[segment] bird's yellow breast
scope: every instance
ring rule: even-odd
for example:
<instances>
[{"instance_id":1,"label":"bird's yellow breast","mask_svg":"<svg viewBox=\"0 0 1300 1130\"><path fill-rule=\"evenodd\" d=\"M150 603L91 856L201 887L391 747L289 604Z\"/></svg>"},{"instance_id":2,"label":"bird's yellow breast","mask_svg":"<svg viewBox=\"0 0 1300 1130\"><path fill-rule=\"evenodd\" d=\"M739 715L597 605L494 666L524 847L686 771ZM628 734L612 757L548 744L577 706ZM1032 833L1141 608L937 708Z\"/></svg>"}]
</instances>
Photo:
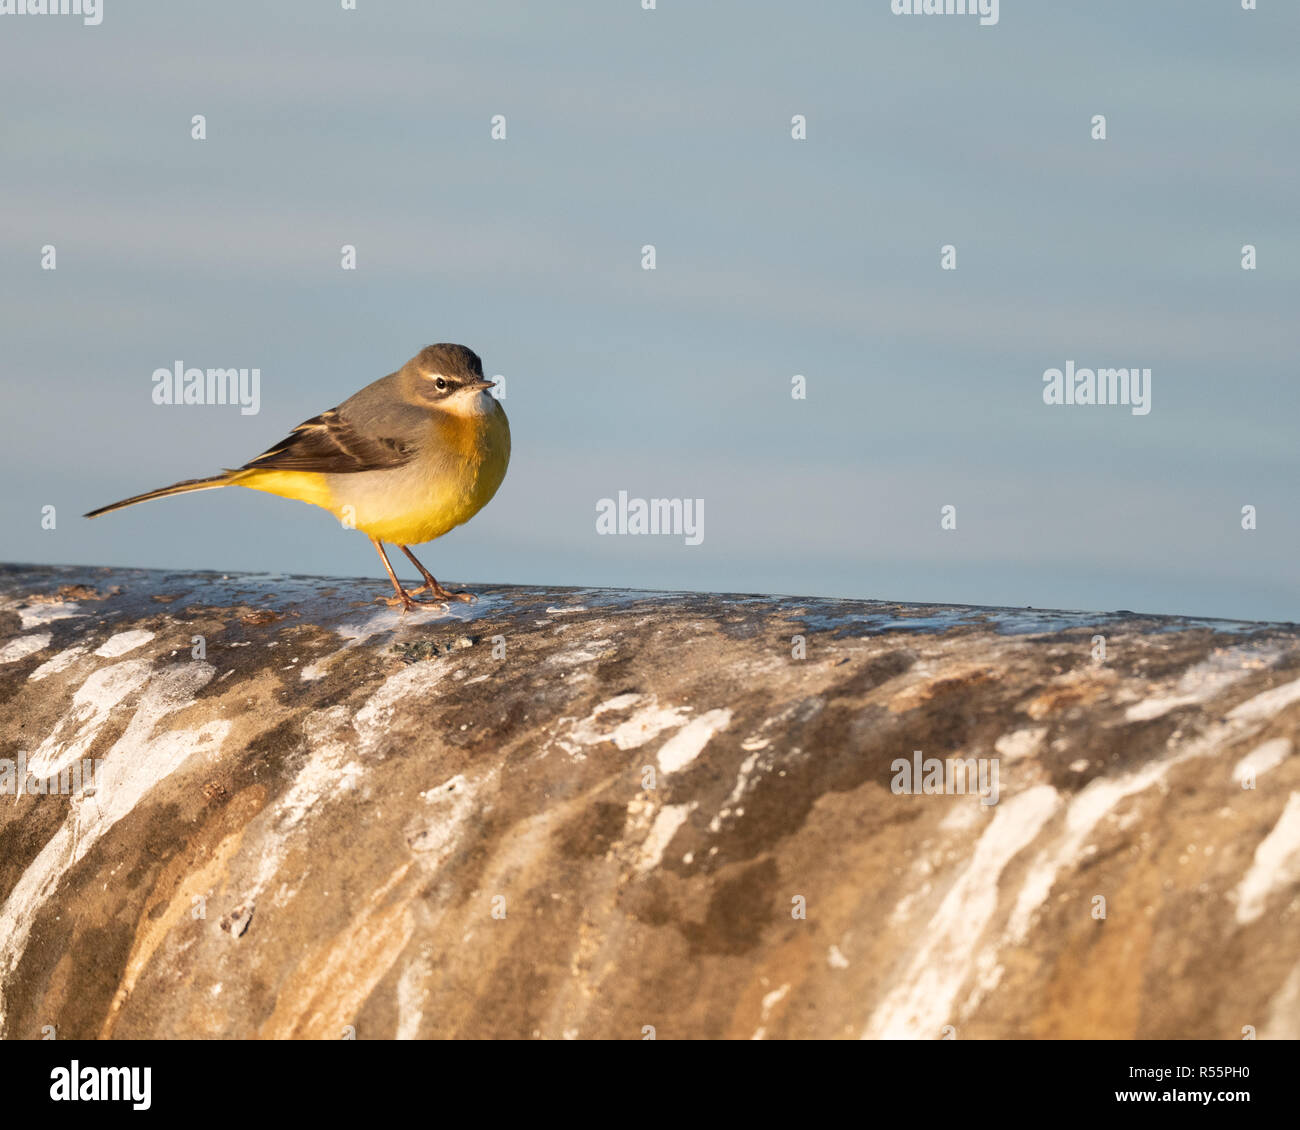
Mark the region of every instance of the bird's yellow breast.
<instances>
[{"instance_id":1,"label":"bird's yellow breast","mask_svg":"<svg viewBox=\"0 0 1300 1130\"><path fill-rule=\"evenodd\" d=\"M431 411L428 433L418 443L416 456L403 467L342 474L289 471L248 471L237 479L240 485L324 507L346 524L382 541L400 545L421 543L439 537L473 517L495 494L505 476L510 456L510 431L504 410L495 399L484 395L485 411L461 414Z\"/></svg>"}]
</instances>

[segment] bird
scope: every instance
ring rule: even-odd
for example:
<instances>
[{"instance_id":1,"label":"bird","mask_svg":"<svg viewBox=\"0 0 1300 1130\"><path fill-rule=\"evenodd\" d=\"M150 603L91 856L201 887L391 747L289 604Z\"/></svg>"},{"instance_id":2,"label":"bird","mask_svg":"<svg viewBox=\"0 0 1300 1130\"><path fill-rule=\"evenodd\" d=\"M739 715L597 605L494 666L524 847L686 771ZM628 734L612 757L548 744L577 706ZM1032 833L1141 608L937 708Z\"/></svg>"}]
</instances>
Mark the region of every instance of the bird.
<instances>
[{"instance_id":1,"label":"bird","mask_svg":"<svg viewBox=\"0 0 1300 1130\"><path fill-rule=\"evenodd\" d=\"M338 406L300 423L285 439L242 466L209 477L186 480L89 511L84 517L91 518L157 498L236 485L319 506L333 513L345 526L365 533L377 549L396 595L376 598L406 613L419 604L476 600L474 593L446 590L410 551L410 545L434 540L469 520L493 498L506 474L511 452L510 428L501 402L488 392L496 383L484 378L480 357L464 345L441 343L426 346L399 369L367 385ZM397 546L419 570L425 583L409 591L399 582L382 543ZM427 591L432 601L414 599Z\"/></svg>"}]
</instances>

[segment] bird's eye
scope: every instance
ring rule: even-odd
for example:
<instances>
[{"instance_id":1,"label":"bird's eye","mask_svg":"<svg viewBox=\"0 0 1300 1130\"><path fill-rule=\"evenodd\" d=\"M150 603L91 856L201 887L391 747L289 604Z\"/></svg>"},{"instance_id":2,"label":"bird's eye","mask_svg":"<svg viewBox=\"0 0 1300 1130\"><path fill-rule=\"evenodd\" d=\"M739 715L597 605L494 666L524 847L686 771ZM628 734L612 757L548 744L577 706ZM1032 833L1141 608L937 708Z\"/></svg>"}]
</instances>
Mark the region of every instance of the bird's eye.
<instances>
[{"instance_id":1,"label":"bird's eye","mask_svg":"<svg viewBox=\"0 0 1300 1130\"><path fill-rule=\"evenodd\" d=\"M445 390L447 386L446 380L442 377L438 377L435 382L435 387L439 390Z\"/></svg>"}]
</instances>

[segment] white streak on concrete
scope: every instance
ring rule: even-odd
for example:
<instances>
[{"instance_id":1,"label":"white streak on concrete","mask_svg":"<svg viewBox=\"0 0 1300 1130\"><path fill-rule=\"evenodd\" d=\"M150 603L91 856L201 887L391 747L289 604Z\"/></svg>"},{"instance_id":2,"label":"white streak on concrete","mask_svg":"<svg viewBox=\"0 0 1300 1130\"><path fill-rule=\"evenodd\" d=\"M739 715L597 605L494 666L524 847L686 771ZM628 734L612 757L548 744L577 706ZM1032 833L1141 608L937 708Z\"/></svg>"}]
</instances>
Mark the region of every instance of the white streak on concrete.
<instances>
[{"instance_id":1,"label":"white streak on concrete","mask_svg":"<svg viewBox=\"0 0 1300 1130\"><path fill-rule=\"evenodd\" d=\"M546 662L546 666L565 668L575 666L580 663L591 662L609 657L617 650L615 646L610 640L593 640L587 647L560 651L551 656Z\"/></svg>"},{"instance_id":2,"label":"white streak on concrete","mask_svg":"<svg viewBox=\"0 0 1300 1130\"><path fill-rule=\"evenodd\" d=\"M431 973L431 965L427 957L421 956L409 962L400 975L397 985L397 1006L398 1016L395 1038L399 1040L417 1040L422 1018L426 984Z\"/></svg>"},{"instance_id":3,"label":"white streak on concrete","mask_svg":"<svg viewBox=\"0 0 1300 1130\"><path fill-rule=\"evenodd\" d=\"M1128 707L1125 713L1125 720L1130 722L1151 720L1162 716L1172 710L1182 706L1195 704L1199 701L1197 697L1189 695L1162 696L1146 699Z\"/></svg>"},{"instance_id":4,"label":"white streak on concrete","mask_svg":"<svg viewBox=\"0 0 1300 1130\"><path fill-rule=\"evenodd\" d=\"M1300 680L1252 697L1228 713L1225 722L1211 725L1203 733L1164 760L1150 763L1118 778L1097 778L1072 798L1068 807L1064 829L1056 841L1039 853L1028 874L1010 918L1004 944L1017 945L1023 942L1038 908L1046 901L1061 869L1076 864L1085 843L1096 827L1122 800L1161 782L1173 767L1191 759L1217 754L1223 747L1250 734L1288 703L1300 698ZM984 953L981 980L986 987L996 975L991 955Z\"/></svg>"},{"instance_id":5,"label":"white streak on concrete","mask_svg":"<svg viewBox=\"0 0 1300 1130\"><path fill-rule=\"evenodd\" d=\"M51 639L51 633L42 633L29 636L20 636L10 641L0 648L0 664L5 664L21 660L47 647Z\"/></svg>"},{"instance_id":6,"label":"white streak on concrete","mask_svg":"<svg viewBox=\"0 0 1300 1130\"><path fill-rule=\"evenodd\" d=\"M432 695L449 669L449 664L442 660L427 660L409 666L386 680L357 712L354 721L354 727L365 751L373 748L384 735L392 723L397 706L410 697L417 695Z\"/></svg>"},{"instance_id":7,"label":"white streak on concrete","mask_svg":"<svg viewBox=\"0 0 1300 1130\"><path fill-rule=\"evenodd\" d=\"M724 808L730 807L740 800L749 787L751 777L759 764L761 750L757 750L744 760L739 767L737 779L731 792L723 804Z\"/></svg>"},{"instance_id":8,"label":"white streak on concrete","mask_svg":"<svg viewBox=\"0 0 1300 1130\"><path fill-rule=\"evenodd\" d=\"M22 956L36 918L63 878L117 822L133 811L142 799L161 781L191 760L216 757L232 723L212 720L194 730L155 732L166 716L186 706L216 672L205 663L186 663L154 675L124 733L105 755L96 795L76 798L66 819L18 880L0 911L0 1032L5 1028L5 989ZM109 671L130 666L122 663Z\"/></svg>"},{"instance_id":9,"label":"white streak on concrete","mask_svg":"<svg viewBox=\"0 0 1300 1130\"><path fill-rule=\"evenodd\" d=\"M1249 777L1257 779L1283 762L1291 753L1293 747L1290 738L1277 738L1263 742L1239 761L1233 770L1232 777L1235 782L1242 783Z\"/></svg>"},{"instance_id":10,"label":"white streak on concrete","mask_svg":"<svg viewBox=\"0 0 1300 1130\"><path fill-rule=\"evenodd\" d=\"M723 820L732 815L735 807L742 798L750 785L753 774L762 762L764 768L770 768L771 760L761 761L761 751L756 750L740 764L736 781L729 795L720 807L718 812L711 821L709 828L714 834L721 830Z\"/></svg>"},{"instance_id":11,"label":"white streak on concrete","mask_svg":"<svg viewBox=\"0 0 1300 1130\"><path fill-rule=\"evenodd\" d=\"M295 829L312 809L325 801L330 793L344 793L355 787L362 775L362 766L352 758L355 751L348 740L337 740L336 733L350 722L350 712L346 706L338 705L306 716L303 723L305 738L311 754L295 775L293 784L277 803L275 811L276 833L283 835Z\"/></svg>"},{"instance_id":12,"label":"white streak on concrete","mask_svg":"<svg viewBox=\"0 0 1300 1130\"><path fill-rule=\"evenodd\" d=\"M1288 887L1300 880L1300 792L1292 792L1277 823L1256 849L1253 864L1237 888L1237 921L1244 925L1255 921L1264 913L1269 899L1275 892Z\"/></svg>"},{"instance_id":13,"label":"white streak on concrete","mask_svg":"<svg viewBox=\"0 0 1300 1130\"><path fill-rule=\"evenodd\" d=\"M29 674L28 681L38 681L66 669L89 651L86 645L76 645L60 652Z\"/></svg>"},{"instance_id":14,"label":"white streak on concrete","mask_svg":"<svg viewBox=\"0 0 1300 1130\"><path fill-rule=\"evenodd\" d=\"M1019 759L1038 752L1047 733L1047 727L1039 726L1019 729L1001 736L994 743L995 752L1009 761Z\"/></svg>"},{"instance_id":15,"label":"white streak on concrete","mask_svg":"<svg viewBox=\"0 0 1300 1130\"><path fill-rule=\"evenodd\" d=\"M935 1038L949 1017L954 1002L970 970L970 956L997 909L999 878L1009 862L1035 838L1060 805L1056 790L1049 786L1036 786L1003 802L976 845L969 864L955 882L920 935L924 940L909 966L871 1016L864 1032L864 1038Z\"/></svg>"},{"instance_id":16,"label":"white streak on concrete","mask_svg":"<svg viewBox=\"0 0 1300 1130\"><path fill-rule=\"evenodd\" d=\"M773 1008L788 994L790 987L788 983L768 993L763 998L761 1004L760 1025L751 1038L755 1040L763 1040L766 1036L766 1023Z\"/></svg>"},{"instance_id":17,"label":"white streak on concrete","mask_svg":"<svg viewBox=\"0 0 1300 1130\"><path fill-rule=\"evenodd\" d=\"M1268 1019L1258 1033L1258 1038L1265 1040L1300 1040L1300 965L1297 965L1270 1002Z\"/></svg>"},{"instance_id":18,"label":"white streak on concrete","mask_svg":"<svg viewBox=\"0 0 1300 1130\"><path fill-rule=\"evenodd\" d=\"M407 839L412 851L423 857L423 861L438 864L445 858L446 850L458 840L476 808L477 785L471 782L462 774L458 774L442 784L421 794L430 810L428 819L422 817L416 826L408 830Z\"/></svg>"},{"instance_id":19,"label":"white streak on concrete","mask_svg":"<svg viewBox=\"0 0 1300 1130\"><path fill-rule=\"evenodd\" d=\"M664 743L658 754L658 764L665 773L676 772L688 765L701 753L711 738L729 726L732 716L731 709L724 708L709 711L691 721Z\"/></svg>"},{"instance_id":20,"label":"white streak on concrete","mask_svg":"<svg viewBox=\"0 0 1300 1130\"><path fill-rule=\"evenodd\" d=\"M98 669L90 674L74 694L70 707L64 712L55 728L28 758L29 770L39 776L50 777L65 767L85 757L98 734L116 707L149 680L151 664L145 660L130 660Z\"/></svg>"},{"instance_id":21,"label":"white streak on concrete","mask_svg":"<svg viewBox=\"0 0 1300 1130\"><path fill-rule=\"evenodd\" d=\"M300 831L307 813L333 799L350 795L362 785L366 772L364 760L384 739L397 707L407 698L431 693L448 668L441 660L430 660L407 667L386 679L354 716L348 706L338 705L307 715L303 722L307 756L295 775L291 787L269 813L258 814L253 823L261 834L248 837L256 856L251 885L241 894L244 901L255 900L277 879L291 839Z\"/></svg>"},{"instance_id":22,"label":"white streak on concrete","mask_svg":"<svg viewBox=\"0 0 1300 1130\"><path fill-rule=\"evenodd\" d=\"M1206 659L1185 671L1180 678L1172 694L1150 698L1135 704L1126 710L1126 721L1142 721L1155 719L1178 707L1205 703L1224 690L1245 678L1254 671L1263 669L1276 660L1281 650L1275 647L1263 649L1253 645L1218 649Z\"/></svg>"},{"instance_id":23,"label":"white streak on concrete","mask_svg":"<svg viewBox=\"0 0 1300 1130\"><path fill-rule=\"evenodd\" d=\"M1083 846L1099 822L1125 798L1149 788L1163 777L1175 761L1169 760L1149 764L1129 774L1116 778L1096 778L1070 800L1066 813L1064 829L1054 842L1038 854L1027 874L1008 922L1008 938L1014 944L1023 940L1039 907L1045 902L1061 869L1078 861Z\"/></svg>"},{"instance_id":24,"label":"white streak on concrete","mask_svg":"<svg viewBox=\"0 0 1300 1130\"><path fill-rule=\"evenodd\" d=\"M93 653L97 656L108 658L117 658L144 645L154 638L155 633L145 630L130 630L112 636Z\"/></svg>"},{"instance_id":25,"label":"white streak on concrete","mask_svg":"<svg viewBox=\"0 0 1300 1130\"><path fill-rule=\"evenodd\" d=\"M665 730L681 725L689 712L687 708L673 707L661 707L655 697L636 694L624 694L612 698L596 706L589 716L575 723L565 739L557 739L558 743L570 753L577 752L573 742L583 745L591 745L609 741L621 750L639 748ZM604 715L629 708L642 702L627 720L611 728L600 720Z\"/></svg>"},{"instance_id":26,"label":"white streak on concrete","mask_svg":"<svg viewBox=\"0 0 1300 1130\"><path fill-rule=\"evenodd\" d=\"M636 868L639 873L647 872L659 864L666 849L679 829L696 806L695 801L687 804L665 806L657 814L641 847Z\"/></svg>"},{"instance_id":27,"label":"white streak on concrete","mask_svg":"<svg viewBox=\"0 0 1300 1130\"><path fill-rule=\"evenodd\" d=\"M1198 705L1207 701L1220 691L1245 677L1251 672L1246 670L1234 671L1221 671L1197 680L1192 679L1196 669L1185 674L1174 694L1152 697L1131 705L1125 712L1126 721L1146 721L1161 717L1172 710L1187 705Z\"/></svg>"},{"instance_id":28,"label":"white streak on concrete","mask_svg":"<svg viewBox=\"0 0 1300 1130\"><path fill-rule=\"evenodd\" d=\"M959 833L967 830L979 823L981 819L980 806L976 804L958 802L950 806L950 810L939 824L940 830L950 833Z\"/></svg>"},{"instance_id":29,"label":"white streak on concrete","mask_svg":"<svg viewBox=\"0 0 1300 1130\"><path fill-rule=\"evenodd\" d=\"M77 603L48 603L32 605L27 607L14 609L20 615L22 630L46 624L55 620L87 615L80 611Z\"/></svg>"},{"instance_id":30,"label":"white streak on concrete","mask_svg":"<svg viewBox=\"0 0 1300 1130\"><path fill-rule=\"evenodd\" d=\"M1227 718L1231 721L1248 722L1268 720L1290 704L1300 700L1300 680L1295 680L1257 695L1236 707L1228 713Z\"/></svg>"}]
</instances>

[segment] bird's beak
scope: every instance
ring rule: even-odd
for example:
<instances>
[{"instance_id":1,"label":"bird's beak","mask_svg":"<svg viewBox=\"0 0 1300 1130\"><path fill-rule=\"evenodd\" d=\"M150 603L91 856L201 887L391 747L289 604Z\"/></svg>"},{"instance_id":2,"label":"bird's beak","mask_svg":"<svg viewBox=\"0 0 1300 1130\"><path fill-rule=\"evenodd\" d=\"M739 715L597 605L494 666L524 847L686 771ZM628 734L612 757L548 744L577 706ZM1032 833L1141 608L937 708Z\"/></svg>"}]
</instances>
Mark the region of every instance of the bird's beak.
<instances>
[{"instance_id":1,"label":"bird's beak","mask_svg":"<svg viewBox=\"0 0 1300 1130\"><path fill-rule=\"evenodd\" d=\"M481 390L493 388L495 383L494 381L484 379L480 379L469 383L466 387L472 390Z\"/></svg>"}]
</instances>

